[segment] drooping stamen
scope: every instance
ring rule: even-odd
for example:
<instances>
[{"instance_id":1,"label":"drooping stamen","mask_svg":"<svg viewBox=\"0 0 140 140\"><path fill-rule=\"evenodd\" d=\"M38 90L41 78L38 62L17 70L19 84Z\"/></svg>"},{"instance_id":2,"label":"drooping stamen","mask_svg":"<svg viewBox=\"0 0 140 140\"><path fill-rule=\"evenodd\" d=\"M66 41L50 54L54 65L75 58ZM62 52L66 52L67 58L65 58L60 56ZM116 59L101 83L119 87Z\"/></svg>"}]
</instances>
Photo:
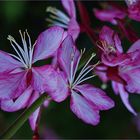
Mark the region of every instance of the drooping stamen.
<instances>
[{"instance_id":1,"label":"drooping stamen","mask_svg":"<svg viewBox=\"0 0 140 140\"><path fill-rule=\"evenodd\" d=\"M61 11L53 7L48 7L46 10L46 12L50 12L52 15L51 14L49 19L48 17L46 20L47 21L51 24L49 25L54 25L52 26L56 25L60 26L64 28L68 28L68 24L70 20L68 16Z\"/></svg>"},{"instance_id":2,"label":"drooping stamen","mask_svg":"<svg viewBox=\"0 0 140 140\"><path fill-rule=\"evenodd\" d=\"M31 46L31 40L29 35L27 31L27 29L22 35L21 30L19 30L19 31L21 38L23 46L23 48L21 47L11 35L9 35L7 39L11 41L10 42L13 48L17 54L19 56L17 56L13 54L9 54L18 60L23 64L25 68L31 68L32 64L32 60L33 52L34 47ZM27 43L25 37L26 34L28 38L29 48L27 47Z\"/></svg>"}]
</instances>

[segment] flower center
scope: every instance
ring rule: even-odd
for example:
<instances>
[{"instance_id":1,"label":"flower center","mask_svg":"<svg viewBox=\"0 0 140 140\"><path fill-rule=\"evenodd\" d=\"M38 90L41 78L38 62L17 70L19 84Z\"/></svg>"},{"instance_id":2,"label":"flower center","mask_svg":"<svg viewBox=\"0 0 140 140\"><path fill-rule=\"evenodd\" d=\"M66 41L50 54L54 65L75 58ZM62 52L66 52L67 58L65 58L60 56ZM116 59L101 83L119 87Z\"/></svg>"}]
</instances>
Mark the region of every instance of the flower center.
<instances>
[{"instance_id":1,"label":"flower center","mask_svg":"<svg viewBox=\"0 0 140 140\"><path fill-rule=\"evenodd\" d=\"M74 66L74 55L72 55L73 57L71 60L71 76L69 80L69 85L71 89L71 90L75 88L74 87L85 81L94 77L95 77L95 75L87 76L99 63L98 61L95 65L88 65L93 58L97 54L93 53L86 63L77 76L76 75L76 74L78 70L79 63L83 54L84 54L85 50L84 50L82 51L81 52L81 53L77 61L75 69Z\"/></svg>"},{"instance_id":2,"label":"flower center","mask_svg":"<svg viewBox=\"0 0 140 140\"><path fill-rule=\"evenodd\" d=\"M104 40L100 40L96 42L96 44L105 54L114 53L116 52L116 50L114 46L109 44Z\"/></svg>"},{"instance_id":3,"label":"flower center","mask_svg":"<svg viewBox=\"0 0 140 140\"><path fill-rule=\"evenodd\" d=\"M46 9L47 10L45 11L50 13L50 17L45 20L48 21L50 23L49 26L55 26L55 25L59 26L63 28L66 28L67 30L68 26L70 20L68 16L61 11L53 7L49 7Z\"/></svg>"},{"instance_id":4,"label":"flower center","mask_svg":"<svg viewBox=\"0 0 140 140\"><path fill-rule=\"evenodd\" d=\"M30 69L32 66L32 56L33 58L34 44L32 47L31 43L31 39L27 31L27 30L22 34L21 30L19 30L19 31L21 38L23 47L21 47L11 35L8 35L7 39L10 41L11 45L16 53L17 55L11 54L9 53L10 55L22 63L26 69ZM27 44L26 38L26 34L28 38L28 42ZM29 44L29 48L28 46Z\"/></svg>"}]
</instances>

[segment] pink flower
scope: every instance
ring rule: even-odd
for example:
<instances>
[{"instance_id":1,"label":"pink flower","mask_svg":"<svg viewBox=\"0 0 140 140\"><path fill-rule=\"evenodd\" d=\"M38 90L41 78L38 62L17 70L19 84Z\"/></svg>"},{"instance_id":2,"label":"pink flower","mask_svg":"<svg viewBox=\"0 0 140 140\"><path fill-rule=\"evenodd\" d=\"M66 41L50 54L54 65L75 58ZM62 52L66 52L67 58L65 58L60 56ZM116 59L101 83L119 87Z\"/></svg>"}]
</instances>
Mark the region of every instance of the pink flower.
<instances>
[{"instance_id":1,"label":"pink flower","mask_svg":"<svg viewBox=\"0 0 140 140\"><path fill-rule=\"evenodd\" d=\"M48 84L52 77L53 73L55 78L55 73L57 73L54 68L50 65L46 65L38 67L33 66L37 61L41 60L46 59L54 55L60 45L61 42L63 37L64 31L62 28L58 27L52 27L45 31L40 34L35 43L32 47L31 42L31 40L29 35L27 31L22 35L21 30L20 33L23 47L20 46L12 36L8 35L8 40L10 40L11 45L17 55L13 54L6 53L2 51L0 51L0 61L1 65L0 74L0 96L1 104L0 102L1 109L9 112L16 111L20 109L22 109L31 105L39 96L41 94L48 88L49 84ZM30 121L31 126L34 131L35 127L35 126L39 112L39 107L31 116L29 119ZM27 34L28 40L28 41L24 40Z\"/></svg>"},{"instance_id":2,"label":"pink flower","mask_svg":"<svg viewBox=\"0 0 140 140\"><path fill-rule=\"evenodd\" d=\"M99 9L94 9L94 14L98 19L102 21L106 21L106 22L109 22L115 25L117 25L120 28L120 30L122 32L122 34L124 34L124 35L129 41L134 42L138 39L137 33L133 30L132 26L130 26L127 22L125 18L128 15L129 17L131 17L131 15L128 14L129 12L127 10L131 10L130 8L132 7L130 7L127 9L127 8L121 6L116 4L116 3L113 3L112 2L107 4L107 6L106 6L107 8L102 10L99 10ZM134 12L134 9L132 8L133 10L132 10L133 12L131 12L133 14L133 12L136 14L136 12ZM137 15L134 15L132 16L133 17L133 16L137 16L138 17L138 14L139 12L137 12ZM137 11L138 11L138 8L135 9L135 11L136 11L136 9L137 9ZM127 0L126 0L127 1ZM133 0L132 1L133 1ZM134 0L135 1L135 0ZM134 6L133 7L134 7ZM136 6L135 6L136 7ZM138 6L137 6L138 7ZM133 18L134 19L134 18ZM126 23L127 23L127 24Z\"/></svg>"},{"instance_id":3,"label":"pink flower","mask_svg":"<svg viewBox=\"0 0 140 140\"><path fill-rule=\"evenodd\" d=\"M132 20L140 21L140 1L138 0L125 0L128 6L128 14L129 18L134 19Z\"/></svg>"},{"instance_id":4,"label":"pink flower","mask_svg":"<svg viewBox=\"0 0 140 140\"><path fill-rule=\"evenodd\" d=\"M128 7L123 7L119 6L118 7L116 3L112 3L110 4L108 3L106 7L108 8L100 10L98 9L94 9L94 13L97 18L102 21L104 21L111 22L111 23L116 25L117 24L118 24L117 18L118 19L122 20L123 19L127 16L131 19L138 21L140 21L140 1L138 0L125 0L126 3Z\"/></svg>"},{"instance_id":5,"label":"pink flower","mask_svg":"<svg viewBox=\"0 0 140 140\"><path fill-rule=\"evenodd\" d=\"M120 10L121 9L117 9L117 8L110 5L108 5L108 9L98 10L100 9L94 9L94 13L95 15L99 20L109 22L115 25L118 23L117 19L124 19L126 15L126 13L125 12Z\"/></svg>"},{"instance_id":6,"label":"pink flower","mask_svg":"<svg viewBox=\"0 0 140 140\"><path fill-rule=\"evenodd\" d=\"M139 60L140 55L139 46L140 40L136 41L130 48L127 53L123 53L120 40L117 34L112 30L108 27L104 26L102 30L101 31L99 38L100 38L100 44L102 45L97 44L98 47L102 50L101 55L101 60L103 64L99 66L97 66L96 71L96 72L103 81L104 82L108 82L106 81L110 80L112 81L112 85L115 93L118 94L118 92L123 102L129 111L136 115L136 113L132 107L131 106L128 100L129 96L128 92L133 93L138 92L136 93L140 93L139 82L140 63Z\"/></svg>"},{"instance_id":7,"label":"pink flower","mask_svg":"<svg viewBox=\"0 0 140 140\"><path fill-rule=\"evenodd\" d=\"M75 40L76 40L80 32L80 28L77 22L76 17L76 10L75 5L73 0L61 0L62 4L66 11L68 15L65 14L61 11L57 9L52 7L48 7L46 11L51 13L52 15L50 16L50 20L49 18L45 20L49 21L51 26L52 26L56 25L61 27L67 29L69 35L70 34L73 38Z\"/></svg>"},{"instance_id":8,"label":"pink flower","mask_svg":"<svg viewBox=\"0 0 140 140\"><path fill-rule=\"evenodd\" d=\"M66 38L61 45L61 46L58 50L58 60L61 68L64 72L63 75L61 71L62 78L63 76L63 81L59 84L60 88L58 87L56 91L50 92L49 92L53 100L60 102L64 100L70 95L71 97L70 103L70 107L73 113L80 119L89 124L93 125L97 125L99 122L99 117L100 119L99 112L101 110L107 110L113 107L114 107L114 103L105 93L105 92L100 89L97 88L92 85L88 84L81 84L85 81L95 76L95 75L90 76L86 77L88 73L92 71L95 66L93 65L88 65L91 60L95 55L93 54L79 73L77 76L77 74L78 66L83 53L84 52L79 53L79 52L74 45L73 41L71 36L67 36Z\"/></svg>"}]
</instances>

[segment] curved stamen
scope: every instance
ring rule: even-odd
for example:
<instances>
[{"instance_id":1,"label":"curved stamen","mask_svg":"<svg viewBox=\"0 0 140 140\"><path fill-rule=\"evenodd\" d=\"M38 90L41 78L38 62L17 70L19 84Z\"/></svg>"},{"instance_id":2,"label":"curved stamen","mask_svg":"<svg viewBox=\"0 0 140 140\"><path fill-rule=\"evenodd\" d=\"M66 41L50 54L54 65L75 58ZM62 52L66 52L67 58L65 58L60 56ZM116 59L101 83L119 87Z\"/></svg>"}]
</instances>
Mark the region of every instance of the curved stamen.
<instances>
[{"instance_id":1,"label":"curved stamen","mask_svg":"<svg viewBox=\"0 0 140 140\"><path fill-rule=\"evenodd\" d=\"M107 42L102 40L100 40L96 42L97 47L101 49L105 54L109 54L111 52L116 52L116 50L114 46L112 45L107 44Z\"/></svg>"},{"instance_id":2,"label":"curved stamen","mask_svg":"<svg viewBox=\"0 0 140 140\"><path fill-rule=\"evenodd\" d=\"M81 50L81 55L80 55L78 60L77 63L73 76L73 77L71 85L70 85L72 89L77 85L85 81L86 80L87 80L95 76L96 75L88 76L90 77L85 77L88 73L92 71L95 67L96 66L100 63L99 62L94 65L90 66L88 66L88 65L92 59L96 54L93 53L89 59L86 63L85 65L80 72L77 78L76 79L75 78L75 77L79 63L83 53L85 52L85 50L82 52ZM75 81L73 83L74 78L75 80Z\"/></svg>"},{"instance_id":3,"label":"curved stamen","mask_svg":"<svg viewBox=\"0 0 140 140\"><path fill-rule=\"evenodd\" d=\"M75 69L73 73L72 81L72 83L75 78L76 73L81 59L83 55L85 52L85 47L82 51L81 49L80 55L77 61Z\"/></svg>"},{"instance_id":4,"label":"curved stamen","mask_svg":"<svg viewBox=\"0 0 140 140\"><path fill-rule=\"evenodd\" d=\"M32 64L32 58L33 54L34 46L32 47L31 43L31 39L26 29L25 31L22 35L22 33L20 29L19 31L21 38L23 46L23 48L21 47L11 35L9 35L7 39L10 40L11 45L17 54L18 56L13 55L15 54L9 54L18 60L23 64L25 68L31 68ZM28 38L29 48L27 46L26 37L25 39L26 34Z\"/></svg>"},{"instance_id":5,"label":"curved stamen","mask_svg":"<svg viewBox=\"0 0 140 140\"><path fill-rule=\"evenodd\" d=\"M53 7L48 7L46 10L46 12L50 12L51 13L50 18L48 18L45 20L51 23L50 25L56 25L60 26L64 28L68 28L68 24L70 20L68 16L61 11Z\"/></svg>"},{"instance_id":6,"label":"curved stamen","mask_svg":"<svg viewBox=\"0 0 140 140\"><path fill-rule=\"evenodd\" d=\"M84 79L80 81L78 81L74 86L73 84L73 88L79 84L83 82L92 78L96 76L97 75L93 75L88 77L87 77Z\"/></svg>"},{"instance_id":7,"label":"curved stamen","mask_svg":"<svg viewBox=\"0 0 140 140\"><path fill-rule=\"evenodd\" d=\"M7 38L10 41L11 46L12 46L15 51L20 59L20 60L22 60L22 64L24 62L26 63L26 61L24 60L24 57L25 57L24 51L20 48L20 46L16 43L15 39L12 36L8 35L8 38ZM16 48L17 47L19 49L20 53L18 51ZM13 43L15 43L15 45ZM14 42L12 43L12 42ZM16 45L16 47L15 46ZM22 53L20 54L20 53Z\"/></svg>"},{"instance_id":8,"label":"curved stamen","mask_svg":"<svg viewBox=\"0 0 140 140\"><path fill-rule=\"evenodd\" d=\"M77 81L81 76L85 70L85 69L92 59L94 57L95 57L96 54L93 53L85 65L80 72L76 80L75 81ZM74 82L74 83L75 83L76 82Z\"/></svg>"}]
</instances>

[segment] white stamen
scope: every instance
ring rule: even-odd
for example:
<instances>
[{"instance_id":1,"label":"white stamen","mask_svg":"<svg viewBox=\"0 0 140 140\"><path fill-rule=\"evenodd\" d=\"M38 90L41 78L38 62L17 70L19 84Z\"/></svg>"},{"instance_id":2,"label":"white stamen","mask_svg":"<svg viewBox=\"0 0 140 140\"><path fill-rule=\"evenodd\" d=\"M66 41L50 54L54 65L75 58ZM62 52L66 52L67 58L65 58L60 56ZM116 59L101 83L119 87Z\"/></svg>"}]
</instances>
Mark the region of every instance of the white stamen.
<instances>
[{"instance_id":1,"label":"white stamen","mask_svg":"<svg viewBox=\"0 0 140 140\"><path fill-rule=\"evenodd\" d=\"M77 61L76 67L73 73L73 65L74 61L72 58L71 65L71 77L69 81L71 89L72 89L77 85L89 79L94 77L96 75L88 76L90 77L85 77L88 73L92 71L95 67L96 66L100 63L98 62L97 64L90 66L88 66L88 65L92 59L96 54L93 53L89 59L86 63L85 66L84 66L79 74L75 80L75 76L78 68L79 63L82 56L85 51L84 49L83 53L81 50L81 55L79 57Z\"/></svg>"},{"instance_id":2,"label":"white stamen","mask_svg":"<svg viewBox=\"0 0 140 140\"><path fill-rule=\"evenodd\" d=\"M76 73L80 62L80 60L85 51L85 47L83 50L82 49L79 57L74 71L73 74L72 83L75 78Z\"/></svg>"},{"instance_id":3,"label":"white stamen","mask_svg":"<svg viewBox=\"0 0 140 140\"><path fill-rule=\"evenodd\" d=\"M24 54L23 53L24 53L23 50L20 48L20 46L17 44L12 36L9 35L7 39L9 40L13 48L19 57L24 62L24 59L23 58L24 58ZM15 43L15 44L18 48L19 49L21 54L19 54L18 50L16 48L13 43ZM21 56L22 53L22 56ZM13 43L12 43L13 42Z\"/></svg>"},{"instance_id":4,"label":"white stamen","mask_svg":"<svg viewBox=\"0 0 140 140\"><path fill-rule=\"evenodd\" d=\"M50 19L47 19L45 20L51 23L47 26L56 26L56 25L61 27L64 28L68 28L68 26L62 23L55 21L54 21Z\"/></svg>"},{"instance_id":5,"label":"white stamen","mask_svg":"<svg viewBox=\"0 0 140 140\"><path fill-rule=\"evenodd\" d=\"M24 38L21 32L21 30L19 30L19 31L22 41L25 54L25 58L28 58L24 60L26 60L26 64L27 64L29 60L27 60L29 57L27 46L27 44L25 40L25 31L24 34Z\"/></svg>"},{"instance_id":6,"label":"white stamen","mask_svg":"<svg viewBox=\"0 0 140 140\"><path fill-rule=\"evenodd\" d=\"M61 11L53 7L48 7L46 10L46 12L50 12L51 13L50 17L45 20L49 22L51 23L51 25L55 26L53 25L57 25L60 26L64 28L68 28L68 24L70 20L68 16Z\"/></svg>"},{"instance_id":7,"label":"white stamen","mask_svg":"<svg viewBox=\"0 0 140 140\"><path fill-rule=\"evenodd\" d=\"M92 59L96 54L93 53L85 65L82 69L77 78L75 81L77 82L77 81L81 76L85 70L85 69ZM74 81L74 83L75 83L75 82Z\"/></svg>"},{"instance_id":8,"label":"white stamen","mask_svg":"<svg viewBox=\"0 0 140 140\"><path fill-rule=\"evenodd\" d=\"M9 54L11 53L8 54L20 61L25 67L25 68L29 68L28 67L24 62L23 60L13 54Z\"/></svg>"},{"instance_id":9,"label":"white stamen","mask_svg":"<svg viewBox=\"0 0 140 140\"><path fill-rule=\"evenodd\" d=\"M88 77L87 77L84 79L78 82L74 85L73 84L73 88L77 85L83 82L96 76L97 75L93 75Z\"/></svg>"},{"instance_id":10,"label":"white stamen","mask_svg":"<svg viewBox=\"0 0 140 140\"><path fill-rule=\"evenodd\" d=\"M11 35L9 35L7 39L11 41L10 42L13 48L17 54L18 56L13 55L15 54L9 54L18 60L23 64L25 68L31 68L32 64L32 60L34 45L32 48L31 44L31 40L29 35L27 31L22 34L20 29L19 31L21 38L23 46L23 48L19 45ZM29 48L27 47L27 43L25 37L26 34L28 37Z\"/></svg>"}]
</instances>

